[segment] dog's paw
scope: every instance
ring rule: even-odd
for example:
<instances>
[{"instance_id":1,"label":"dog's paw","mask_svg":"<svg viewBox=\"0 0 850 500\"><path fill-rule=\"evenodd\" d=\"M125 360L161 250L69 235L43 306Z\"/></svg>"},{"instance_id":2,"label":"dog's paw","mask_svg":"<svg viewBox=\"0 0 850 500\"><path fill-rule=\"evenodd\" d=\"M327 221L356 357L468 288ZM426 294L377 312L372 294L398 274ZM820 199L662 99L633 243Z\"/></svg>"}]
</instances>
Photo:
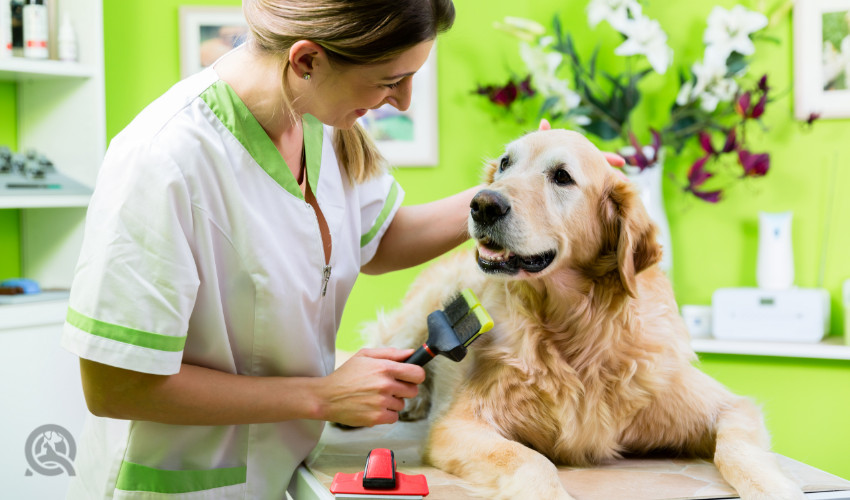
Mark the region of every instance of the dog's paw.
<instances>
[{"instance_id":1,"label":"dog's paw","mask_svg":"<svg viewBox=\"0 0 850 500\"><path fill-rule=\"evenodd\" d=\"M572 496L565 490L558 477L556 466L540 455L539 460L531 460L522 465L511 476L501 478L498 485L498 493L493 497L502 500L533 499L560 500L575 500Z\"/></svg>"},{"instance_id":2,"label":"dog's paw","mask_svg":"<svg viewBox=\"0 0 850 500\"><path fill-rule=\"evenodd\" d=\"M805 495L799 487L791 481L784 477L766 485L754 485L746 491L742 488L739 494L742 500L805 500Z\"/></svg>"},{"instance_id":3,"label":"dog's paw","mask_svg":"<svg viewBox=\"0 0 850 500\"><path fill-rule=\"evenodd\" d=\"M416 397L406 400L404 409L398 414L401 421L415 421L424 419L428 416L431 404L431 399L430 384L427 381L419 386L419 392Z\"/></svg>"}]
</instances>

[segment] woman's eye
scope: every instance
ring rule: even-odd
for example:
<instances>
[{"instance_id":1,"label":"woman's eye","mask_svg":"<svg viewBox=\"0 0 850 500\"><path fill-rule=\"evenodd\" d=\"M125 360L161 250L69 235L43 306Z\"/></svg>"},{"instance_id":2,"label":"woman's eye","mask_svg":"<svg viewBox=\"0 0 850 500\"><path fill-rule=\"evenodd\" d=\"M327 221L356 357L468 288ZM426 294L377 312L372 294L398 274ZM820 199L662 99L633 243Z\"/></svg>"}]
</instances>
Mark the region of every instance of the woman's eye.
<instances>
[{"instance_id":1,"label":"woman's eye","mask_svg":"<svg viewBox=\"0 0 850 500\"><path fill-rule=\"evenodd\" d=\"M397 88L400 84L401 83L400 81L389 84L385 84L385 88L386 87L390 89L394 89Z\"/></svg>"},{"instance_id":2,"label":"woman's eye","mask_svg":"<svg viewBox=\"0 0 850 500\"><path fill-rule=\"evenodd\" d=\"M501 158L499 168L499 172L503 171L508 167L510 162L509 157L506 156Z\"/></svg>"},{"instance_id":3,"label":"woman's eye","mask_svg":"<svg viewBox=\"0 0 850 500\"><path fill-rule=\"evenodd\" d=\"M553 182L559 185L566 185L575 184L575 182L568 172L564 169L557 169L553 174L552 178Z\"/></svg>"}]
</instances>

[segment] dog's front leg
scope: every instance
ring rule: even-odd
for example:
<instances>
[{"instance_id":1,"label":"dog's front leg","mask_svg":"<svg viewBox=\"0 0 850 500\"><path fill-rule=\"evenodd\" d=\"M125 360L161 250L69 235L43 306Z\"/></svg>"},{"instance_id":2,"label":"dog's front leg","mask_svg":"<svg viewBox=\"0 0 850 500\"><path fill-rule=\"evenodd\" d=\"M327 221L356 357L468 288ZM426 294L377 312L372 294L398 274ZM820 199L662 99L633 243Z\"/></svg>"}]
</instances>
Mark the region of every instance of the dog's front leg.
<instances>
[{"instance_id":1,"label":"dog's front leg","mask_svg":"<svg viewBox=\"0 0 850 500\"><path fill-rule=\"evenodd\" d=\"M569 500L573 498L564 489L558 477L556 466L543 455L515 441L507 439L501 435L491 426L475 415L468 399L461 396L444 416L435 423L431 430L424 459L436 467L460 477L469 483L482 498L505 500L528 499Z\"/></svg>"},{"instance_id":2,"label":"dog's front leg","mask_svg":"<svg viewBox=\"0 0 850 500\"><path fill-rule=\"evenodd\" d=\"M782 473L775 457L768 449L769 439L758 409L753 403L744 398L735 398L730 402L730 406L721 411L717 419L717 439L714 461L721 474L736 490L743 500L801 500L805 498L800 488Z\"/></svg>"}]
</instances>

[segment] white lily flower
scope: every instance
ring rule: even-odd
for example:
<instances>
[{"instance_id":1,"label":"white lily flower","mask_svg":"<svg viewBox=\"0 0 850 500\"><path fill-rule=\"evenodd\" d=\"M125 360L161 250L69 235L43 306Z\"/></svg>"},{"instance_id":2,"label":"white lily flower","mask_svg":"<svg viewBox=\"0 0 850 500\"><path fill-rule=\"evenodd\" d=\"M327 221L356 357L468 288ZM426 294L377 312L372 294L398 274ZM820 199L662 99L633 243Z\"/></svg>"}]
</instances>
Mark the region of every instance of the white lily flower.
<instances>
[{"instance_id":1,"label":"white lily flower","mask_svg":"<svg viewBox=\"0 0 850 500\"><path fill-rule=\"evenodd\" d=\"M739 88L737 83L732 79L727 77L727 70L725 59L720 52L707 49L703 61L693 65L692 70L696 77L696 82L691 93L691 100L699 99L701 108L708 112L714 111L719 103L731 101Z\"/></svg>"},{"instance_id":2,"label":"white lily flower","mask_svg":"<svg viewBox=\"0 0 850 500\"><path fill-rule=\"evenodd\" d=\"M673 51L667 44L667 36L657 21L641 15L636 19L630 20L625 24L623 34L627 36L627 40L615 49L615 54L623 56L642 54L646 56L650 64L656 72L663 75L671 63Z\"/></svg>"},{"instance_id":3,"label":"white lily flower","mask_svg":"<svg viewBox=\"0 0 850 500\"><path fill-rule=\"evenodd\" d=\"M572 119L575 124L579 126L584 126L588 125L592 122L591 121L589 117L585 115L575 115Z\"/></svg>"},{"instance_id":4,"label":"white lily flower","mask_svg":"<svg viewBox=\"0 0 850 500\"><path fill-rule=\"evenodd\" d=\"M755 47L749 35L767 26L768 18L759 12L749 10L740 5L736 5L730 11L716 5L709 15L703 39L706 44L715 46L715 48L728 57L733 51L743 55L750 55L754 53Z\"/></svg>"},{"instance_id":5,"label":"white lily flower","mask_svg":"<svg viewBox=\"0 0 850 500\"><path fill-rule=\"evenodd\" d=\"M529 42L533 42L539 37L545 33L546 29L540 24L532 20L518 17L506 16L503 21L494 23L495 28L506 32L522 40Z\"/></svg>"},{"instance_id":6,"label":"white lily flower","mask_svg":"<svg viewBox=\"0 0 850 500\"><path fill-rule=\"evenodd\" d=\"M694 87L692 95L696 98L702 94L717 81L725 79L727 71L726 58L718 51L714 51L707 48L705 52L703 61L692 64L692 70L696 78L696 83Z\"/></svg>"},{"instance_id":7,"label":"white lily flower","mask_svg":"<svg viewBox=\"0 0 850 500\"><path fill-rule=\"evenodd\" d=\"M635 18L641 16L641 5L635 0L592 0L587 7L588 19L591 26L594 27L603 20L608 22L613 28L622 33L625 22L631 17Z\"/></svg>"},{"instance_id":8,"label":"white lily flower","mask_svg":"<svg viewBox=\"0 0 850 500\"><path fill-rule=\"evenodd\" d=\"M684 106L692 101L692 93L694 89L694 83L690 80L683 83L677 95L676 102L679 106Z\"/></svg>"}]
</instances>

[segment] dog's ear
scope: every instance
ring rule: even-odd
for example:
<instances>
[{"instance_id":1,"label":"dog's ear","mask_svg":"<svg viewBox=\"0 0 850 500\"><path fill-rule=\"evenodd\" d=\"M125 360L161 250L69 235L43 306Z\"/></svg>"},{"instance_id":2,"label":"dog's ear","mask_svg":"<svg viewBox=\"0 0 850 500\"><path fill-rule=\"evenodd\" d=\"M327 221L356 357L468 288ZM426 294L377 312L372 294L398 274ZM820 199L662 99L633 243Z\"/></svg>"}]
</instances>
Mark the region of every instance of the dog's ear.
<instances>
[{"instance_id":1,"label":"dog's ear","mask_svg":"<svg viewBox=\"0 0 850 500\"><path fill-rule=\"evenodd\" d=\"M606 247L612 250L616 249L617 268L624 289L630 296L635 297L637 293L636 278L637 274L660 261L662 250L656 239L657 227L650 219L637 193L631 183L624 179L618 179L611 175L602 198L602 205L604 231L608 240Z\"/></svg>"}]
</instances>

